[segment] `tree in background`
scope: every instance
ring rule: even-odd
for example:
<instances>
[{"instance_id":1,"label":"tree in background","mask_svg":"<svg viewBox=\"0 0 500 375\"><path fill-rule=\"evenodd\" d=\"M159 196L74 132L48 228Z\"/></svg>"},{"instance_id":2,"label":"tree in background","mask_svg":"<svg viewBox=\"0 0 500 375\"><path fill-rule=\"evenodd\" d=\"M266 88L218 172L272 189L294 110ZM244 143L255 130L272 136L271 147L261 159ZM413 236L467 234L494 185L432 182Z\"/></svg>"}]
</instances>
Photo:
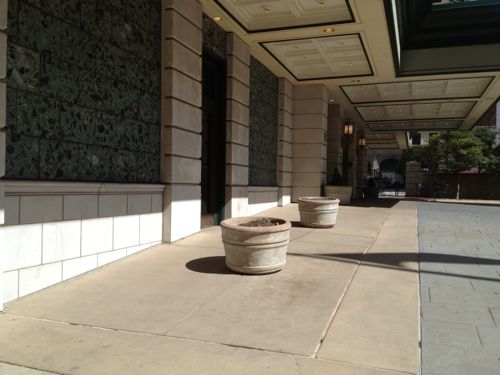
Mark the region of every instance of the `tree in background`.
<instances>
[{"instance_id":1,"label":"tree in background","mask_svg":"<svg viewBox=\"0 0 500 375\"><path fill-rule=\"evenodd\" d=\"M450 131L442 132L431 137L428 144L415 148L404 150L401 158L401 162L399 166L399 172L404 174L406 162L414 160L420 162L423 168L427 169L432 173L456 173L476 168L482 172L500 172L500 146L494 147L496 131L489 128L478 128L471 131Z\"/></svg>"}]
</instances>

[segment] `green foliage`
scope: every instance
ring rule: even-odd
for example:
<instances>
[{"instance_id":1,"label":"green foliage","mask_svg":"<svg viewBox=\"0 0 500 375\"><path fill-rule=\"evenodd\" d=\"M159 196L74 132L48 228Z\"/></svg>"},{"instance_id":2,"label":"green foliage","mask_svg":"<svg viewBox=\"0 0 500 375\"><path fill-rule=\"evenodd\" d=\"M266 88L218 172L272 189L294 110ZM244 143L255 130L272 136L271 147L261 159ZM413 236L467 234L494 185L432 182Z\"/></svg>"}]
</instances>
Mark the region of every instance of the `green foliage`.
<instances>
[{"instance_id":1,"label":"green foliage","mask_svg":"<svg viewBox=\"0 0 500 375\"><path fill-rule=\"evenodd\" d=\"M493 148L496 132L489 128L476 128L471 131L446 131L432 137L427 145L424 145L418 148L408 150L403 154L402 163L408 161L415 160L420 162L423 168L427 168L432 173L456 173L471 169L476 168L483 172L500 172L500 151L499 147Z\"/></svg>"}]
</instances>

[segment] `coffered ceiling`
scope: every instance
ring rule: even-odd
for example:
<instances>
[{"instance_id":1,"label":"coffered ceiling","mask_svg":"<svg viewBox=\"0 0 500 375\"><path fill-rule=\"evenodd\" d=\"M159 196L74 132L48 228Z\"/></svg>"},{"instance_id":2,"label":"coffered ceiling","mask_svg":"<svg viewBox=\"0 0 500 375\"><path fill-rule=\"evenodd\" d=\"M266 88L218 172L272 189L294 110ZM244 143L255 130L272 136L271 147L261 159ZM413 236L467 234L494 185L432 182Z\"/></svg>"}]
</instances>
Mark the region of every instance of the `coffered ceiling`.
<instances>
[{"instance_id":1,"label":"coffered ceiling","mask_svg":"<svg viewBox=\"0 0 500 375\"><path fill-rule=\"evenodd\" d=\"M384 131L416 131L414 130L427 131L439 130L458 129L462 124L464 120L458 120L442 119L444 120L421 121L423 120L415 121L402 121L380 122L371 122L367 123L368 129L375 132Z\"/></svg>"},{"instance_id":2,"label":"coffered ceiling","mask_svg":"<svg viewBox=\"0 0 500 375\"><path fill-rule=\"evenodd\" d=\"M385 120L386 121L429 119L438 119L465 118L474 106L476 102L470 101L462 101L460 102L440 102L424 103L394 104L388 104L372 106L357 106L356 108L361 115L364 121L368 122Z\"/></svg>"},{"instance_id":3,"label":"coffered ceiling","mask_svg":"<svg viewBox=\"0 0 500 375\"><path fill-rule=\"evenodd\" d=\"M220 25L227 31L237 33L250 47L251 53L279 77L285 77L295 84L309 84L322 83L329 89L330 99L343 107L345 117L353 121L358 130L364 129L368 132L393 133L401 148L401 135L407 130L470 129L500 96L500 70L488 69L445 70L441 68L429 73L402 76L398 62L401 56L398 51L399 44L405 41L395 39L397 23L393 22L393 4L399 4L402 0L201 0L205 13L212 17L221 17ZM425 63L439 65L444 53L447 61L455 59L466 63L468 56L450 51L446 53L437 48L436 56L426 57ZM382 144L392 149L395 142Z\"/></svg>"},{"instance_id":4,"label":"coffered ceiling","mask_svg":"<svg viewBox=\"0 0 500 375\"><path fill-rule=\"evenodd\" d=\"M420 81L411 81L357 85L341 86L342 90L352 103L358 104L363 103L386 102L426 100L438 99L478 98L482 96L494 77L481 77L477 78L439 79Z\"/></svg>"},{"instance_id":5,"label":"coffered ceiling","mask_svg":"<svg viewBox=\"0 0 500 375\"><path fill-rule=\"evenodd\" d=\"M270 42L261 43L277 60L283 64L286 68L298 81L305 80L330 79L335 78L353 76L363 76L372 75L372 71L359 34L346 35Z\"/></svg>"},{"instance_id":6,"label":"coffered ceiling","mask_svg":"<svg viewBox=\"0 0 500 375\"><path fill-rule=\"evenodd\" d=\"M354 21L349 4L346 0L273 0L269 1L263 0L216 0L215 2L248 33L284 29L342 23L350 22Z\"/></svg>"}]
</instances>

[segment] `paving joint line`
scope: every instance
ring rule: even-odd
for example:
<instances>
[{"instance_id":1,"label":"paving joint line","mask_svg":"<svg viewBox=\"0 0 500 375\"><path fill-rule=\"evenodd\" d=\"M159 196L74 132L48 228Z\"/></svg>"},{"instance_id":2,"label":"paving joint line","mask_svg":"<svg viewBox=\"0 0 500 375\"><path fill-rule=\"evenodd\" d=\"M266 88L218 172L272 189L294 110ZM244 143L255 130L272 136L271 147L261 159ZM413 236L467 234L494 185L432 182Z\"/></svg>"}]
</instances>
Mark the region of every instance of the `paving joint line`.
<instances>
[{"instance_id":1,"label":"paving joint line","mask_svg":"<svg viewBox=\"0 0 500 375\"><path fill-rule=\"evenodd\" d=\"M353 272L346 285L336 306L333 310L331 315L323 331L320 339L311 357L316 358L327 335L333 323L335 317L340 308L350 286L361 265L362 259L363 257L374 244L375 244L386 221L389 216L390 209L386 209L386 214L385 212L384 218L377 232L377 234L370 245L365 248L360 259L357 263Z\"/></svg>"},{"instance_id":2,"label":"paving joint line","mask_svg":"<svg viewBox=\"0 0 500 375\"><path fill-rule=\"evenodd\" d=\"M94 326L87 324L66 322L57 320L27 316L19 314L2 312L0 315L21 317L31 320L69 326L73 326L111 332L133 335L178 340L188 342L199 343L224 347L250 350L267 353L319 361L330 363L334 363L352 366L361 368L388 371L397 374L404 374L415 375L415 373L399 370L353 363L344 361L322 358L313 357L309 355L288 352L247 346L210 341L188 338L179 336L133 331L124 330L104 327ZM36 370L48 372L58 375L66 375L66 374L47 369L42 369L32 368ZM30 368L30 367L3 361L5 363Z\"/></svg>"},{"instance_id":3,"label":"paving joint line","mask_svg":"<svg viewBox=\"0 0 500 375\"><path fill-rule=\"evenodd\" d=\"M63 373L62 373L52 370L45 369L34 367L24 365L11 362L3 360L0 360L0 365L3 364L19 367L26 369L34 370L36 371L45 372L52 375L52 374L57 375L68 375Z\"/></svg>"}]
</instances>

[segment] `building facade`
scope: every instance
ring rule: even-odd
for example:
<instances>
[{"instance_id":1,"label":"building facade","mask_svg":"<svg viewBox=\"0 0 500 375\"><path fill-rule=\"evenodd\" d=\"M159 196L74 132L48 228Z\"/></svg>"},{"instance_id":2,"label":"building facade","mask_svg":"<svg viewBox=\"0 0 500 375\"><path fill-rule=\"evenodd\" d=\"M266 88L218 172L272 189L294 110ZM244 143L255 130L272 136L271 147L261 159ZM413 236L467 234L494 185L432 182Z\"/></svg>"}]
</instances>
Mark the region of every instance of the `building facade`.
<instances>
[{"instance_id":1,"label":"building facade","mask_svg":"<svg viewBox=\"0 0 500 375\"><path fill-rule=\"evenodd\" d=\"M39 1L8 0L0 2L0 223L0 305L150 247L160 242L172 242L197 232L204 226L217 224L223 218L250 215L274 206L285 205L304 195L321 195L327 176L341 164L340 130L343 119L340 106L329 104L329 90L322 84L294 84L288 79L276 75L253 55L248 45L236 33L228 33L203 12L202 5L195 0L131 1L70 1L48 6ZM357 149L352 147L351 183L356 185L355 160Z\"/></svg>"}]
</instances>

